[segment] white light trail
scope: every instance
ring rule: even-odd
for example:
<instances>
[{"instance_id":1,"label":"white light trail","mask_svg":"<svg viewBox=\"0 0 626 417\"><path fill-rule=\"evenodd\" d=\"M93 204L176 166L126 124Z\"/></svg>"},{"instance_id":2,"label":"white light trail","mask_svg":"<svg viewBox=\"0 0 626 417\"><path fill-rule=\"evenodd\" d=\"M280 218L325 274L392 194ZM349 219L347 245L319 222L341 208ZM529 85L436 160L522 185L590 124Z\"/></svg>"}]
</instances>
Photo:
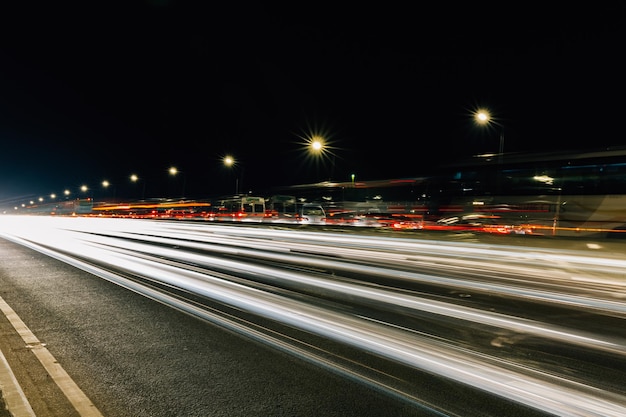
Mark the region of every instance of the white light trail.
<instances>
[{"instance_id":1,"label":"white light trail","mask_svg":"<svg viewBox=\"0 0 626 417\"><path fill-rule=\"evenodd\" d=\"M614 278L623 272L626 260L612 255L605 258L598 251L592 257L567 251L512 247L490 248L481 245L393 238L384 238L209 225L193 225L122 219L46 218L2 216L0 220L0 235L24 244L41 245L126 273L151 279L204 296L216 302L362 350L421 371L444 377L549 413L564 416L626 416L626 396L572 379L567 373L559 375L487 353L454 346L453 342L420 333L402 326L327 308L301 299L293 299L280 292L266 291L243 283L251 277L266 285L330 295L336 300L349 299L382 309L404 308L406 312L426 313L542 338L618 355L626 355L624 334L605 335L591 330L586 332L561 326L435 300L406 291L323 275L326 270L355 274L361 273L411 282L417 282L582 307L619 316L626 313L623 303L610 297L611 291L590 287L590 297L578 291L597 281L567 280L573 270L579 274L597 267L613 277L600 283L624 293L624 282ZM417 260L425 264L434 258L431 269L444 272L452 270L445 262L472 259L471 267L490 271L493 275L516 272L520 277L515 283L465 279L412 272ZM521 285L527 273L530 282L536 278L539 263L549 265L551 291ZM288 269L277 266L285 264L301 267ZM305 272L316 267L320 272Z\"/></svg>"}]
</instances>

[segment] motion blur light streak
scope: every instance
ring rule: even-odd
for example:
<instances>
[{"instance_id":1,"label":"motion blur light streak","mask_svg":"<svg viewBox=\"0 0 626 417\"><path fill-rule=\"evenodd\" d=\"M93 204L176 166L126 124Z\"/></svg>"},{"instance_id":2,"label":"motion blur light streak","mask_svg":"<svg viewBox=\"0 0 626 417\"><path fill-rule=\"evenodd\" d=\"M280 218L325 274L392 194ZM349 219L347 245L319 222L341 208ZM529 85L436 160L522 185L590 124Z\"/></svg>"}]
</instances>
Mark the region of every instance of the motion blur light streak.
<instances>
[{"instance_id":1,"label":"motion blur light streak","mask_svg":"<svg viewBox=\"0 0 626 417\"><path fill-rule=\"evenodd\" d=\"M622 383L626 375L619 365L626 354L626 339L623 332L625 281L621 279L626 261L613 252L567 250L457 242L310 231L125 219L22 217L1 216L0 235L45 252L154 299L343 373L367 381L382 390L454 414L461 405L434 403L427 387L418 382L422 372L548 413L565 416L624 416L626 409ZM345 356L344 348L370 355L363 363Z\"/></svg>"},{"instance_id":2,"label":"motion blur light streak","mask_svg":"<svg viewBox=\"0 0 626 417\"><path fill-rule=\"evenodd\" d=\"M316 277L308 274L290 272L275 268L256 265L250 262L233 261L205 255L132 242L123 242L124 248L117 246L114 239L96 236L90 236L86 243L97 243L98 247L110 248L133 259L140 253L153 259L174 259L197 265L221 269L227 271L240 271L254 274L256 279L263 279L267 282L281 281L279 286L288 286L302 290L314 286L316 291L323 291L335 293L334 298L349 297L363 298L365 303L375 301L379 304L388 304L392 306L400 306L419 311L423 311L526 333L534 334L568 343L584 345L626 355L626 345L621 345L619 341L599 340L589 335L554 326L543 326L539 323L492 312L484 312L474 309L431 300L413 295L409 296L388 290L382 287L372 288L354 283L348 283ZM157 276L145 273L147 267L133 268L132 272L139 275ZM261 251L249 251L239 254L258 258L262 257ZM89 255L90 259L104 261L108 253ZM113 259L107 262L126 268L124 259L117 260ZM287 261L287 256L279 256L272 259ZM224 246L220 246L216 251L222 252ZM182 248L187 244L178 242ZM164 239L159 239L160 243L165 243ZM177 284L183 288L185 284ZM195 291L199 289L188 288Z\"/></svg>"},{"instance_id":3,"label":"motion blur light streak","mask_svg":"<svg viewBox=\"0 0 626 417\"><path fill-rule=\"evenodd\" d=\"M275 241L230 238L213 234L193 233L194 241L182 241L176 238L182 229L171 233L162 232L160 236L170 236L172 240L147 235L147 231L139 235L141 239L151 242L205 250L209 249L213 252L247 255L254 257L277 261L286 260L283 256L272 255L269 251L294 254L288 261L310 267L315 266L325 269L331 269L361 273L365 272L384 275L398 279L426 282L458 288L465 288L526 298L531 298L551 303L562 303L600 310L620 315L626 314L626 306L619 300L613 300L609 298L621 298L625 295L624 286L615 281L608 289L595 289L585 288L586 293L581 295L565 294L572 291L571 278L570 273L563 275L563 285L557 285L555 274L562 272L555 269L550 277L546 277L546 270L517 264L505 265L503 256L517 258L520 251L513 248L498 253L502 263L483 263L479 264L475 261L450 257L447 246L439 245L438 257L427 257L423 261L440 264L444 256L447 264L456 264L458 268L477 270L478 264L491 274L495 271L507 272L515 276L514 280L524 282L532 278L541 280L544 286L550 280L552 291L513 287L492 282L487 284L464 279L460 280L439 276L427 275L370 266L355 265L351 262L338 262L338 258L352 261L357 259L373 261L389 260L397 268L402 265L406 265L408 269L416 267L414 261L420 257L415 248L421 249L425 244L401 247L396 245L396 252L385 252L375 251L370 239L354 238L350 242L369 242L369 250L333 248L334 252L332 260L304 257L303 254L326 254L329 250L320 243L313 244L295 243L292 239L294 235L283 231L280 236L270 231L269 235L277 237ZM584 265L583 269L589 267L591 271L598 271L593 262L612 265L613 269L603 269L603 273L621 276L624 263L597 258L587 258L571 256L568 261ZM121 232L108 235L137 239L138 235L128 232ZM553 261L544 254L533 261L548 260L547 265L553 265ZM262 245L263 250L248 249L244 250L239 248L254 248ZM291 240L280 243L279 238ZM220 246L204 246L208 243ZM498 280L504 280L503 276L497 276ZM257 237L258 231L250 234ZM604 279L601 283L611 283ZM236 230L233 234L240 235ZM196 239L200 239L200 245Z\"/></svg>"}]
</instances>

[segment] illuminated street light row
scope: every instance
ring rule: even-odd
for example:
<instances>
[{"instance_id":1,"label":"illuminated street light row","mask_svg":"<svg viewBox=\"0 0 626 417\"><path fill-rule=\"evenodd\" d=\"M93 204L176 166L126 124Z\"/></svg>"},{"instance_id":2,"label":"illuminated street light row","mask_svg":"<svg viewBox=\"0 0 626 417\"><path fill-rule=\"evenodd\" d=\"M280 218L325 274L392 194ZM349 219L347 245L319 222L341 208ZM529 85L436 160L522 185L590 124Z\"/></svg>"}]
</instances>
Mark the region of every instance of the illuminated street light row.
<instances>
[{"instance_id":1,"label":"illuminated street light row","mask_svg":"<svg viewBox=\"0 0 626 417\"><path fill-rule=\"evenodd\" d=\"M318 161L324 159L330 159L332 164L331 179L335 166L336 155L332 146L332 141L328 139L331 135L320 131L319 133L309 132L308 134L301 136L303 148L305 149L309 156L314 158ZM500 126L500 131L499 158L502 158L504 150L504 127L491 114L487 109L476 109L472 114L476 123L480 125L489 126ZM243 168L235 158L231 155L225 155L222 159L223 165L231 169L239 168L239 172L236 172L235 194L239 194L240 182L243 172ZM172 176L182 175L182 195L184 198L185 192L186 177L184 172L173 166L168 169L168 173ZM129 177L131 182L136 183L142 181L142 192L141 199L145 198L146 180L133 173ZM106 189L112 188L115 197L115 185L104 179L101 183L102 187ZM79 187L82 193L87 193L90 189L86 184ZM70 196L71 192L67 189L63 191L66 198ZM351 173L350 178L354 184L356 175ZM49 195L51 200L57 199L54 193ZM43 202L43 197L39 197L39 202ZM30 204L35 204L32 200Z\"/></svg>"},{"instance_id":2,"label":"illuminated street light row","mask_svg":"<svg viewBox=\"0 0 626 417\"><path fill-rule=\"evenodd\" d=\"M313 134L306 138L306 142L309 154L318 157L322 157L330 155L334 155L332 149L322 135ZM237 160L231 155L225 155L222 160L224 166L232 169L236 168L240 168L240 172L237 172L235 188L235 193L238 194L240 186L240 176L242 176L242 170ZM168 169L168 173L172 176L182 175L182 196L184 196L186 178L185 173L173 166ZM145 199L146 179L134 173L129 176L130 181L134 183L142 182L142 191L141 198ZM106 179L101 182L101 186L105 189L112 189L115 194L115 185ZM87 193L91 189L86 185L81 185L79 188L82 193ZM65 189L63 193L66 198L70 196L72 191ZM51 193L49 199L56 200L56 194ZM41 203L45 200L42 196L37 200ZM355 174L351 174L352 182L354 182ZM36 204L32 200L31 205ZM26 205L22 203L22 208Z\"/></svg>"},{"instance_id":3,"label":"illuminated street light row","mask_svg":"<svg viewBox=\"0 0 626 417\"><path fill-rule=\"evenodd\" d=\"M175 167L170 167L168 171L170 175L175 176L179 175L179 174L183 175L183 180L182 193L184 197L185 180L185 176L183 172L179 170ZM142 197L143 199L145 195L145 186L146 180L133 173L129 177L130 181L134 183L141 181L143 182ZM27 203L23 203L19 206L14 207L15 210L19 209L20 206L25 207L28 205L33 205L37 203L42 203L47 199L42 196L36 200L31 200ZM115 194L115 185L110 182L111 181L105 179L101 182L101 186L106 189L112 188ZM79 187L79 189L82 193L86 193L90 190L89 186L84 184ZM72 193L68 188L63 191L64 198L68 198ZM51 200L56 200L57 196L56 193L51 193L48 198Z\"/></svg>"},{"instance_id":4,"label":"illuminated street light row","mask_svg":"<svg viewBox=\"0 0 626 417\"><path fill-rule=\"evenodd\" d=\"M239 192L241 178L243 175L243 168L239 162L231 155L227 155L222 158L222 162L225 167L232 169L238 168L236 175L235 193L238 194ZM325 142L322 136L316 135L312 135L309 139L310 147L309 154L322 155L329 151L330 147ZM174 166L168 168L168 173L172 176L182 176L182 186L181 188L183 198L185 194L186 177L185 173ZM142 182L142 191L141 198L145 199L146 179L134 173L129 176L130 181L134 183ZM35 201L33 200L28 203L22 203L20 207L26 207L28 204L33 205L37 203L43 203L47 198L49 202L57 199L57 194L51 193L48 198L40 197ZM100 183L103 188L108 190L112 188L115 197L116 188L115 184L104 178ZM87 193L91 191L88 185L83 184L79 188L80 192ZM73 193L68 189L64 189L63 194L66 199ZM19 206L13 207L17 210Z\"/></svg>"}]
</instances>

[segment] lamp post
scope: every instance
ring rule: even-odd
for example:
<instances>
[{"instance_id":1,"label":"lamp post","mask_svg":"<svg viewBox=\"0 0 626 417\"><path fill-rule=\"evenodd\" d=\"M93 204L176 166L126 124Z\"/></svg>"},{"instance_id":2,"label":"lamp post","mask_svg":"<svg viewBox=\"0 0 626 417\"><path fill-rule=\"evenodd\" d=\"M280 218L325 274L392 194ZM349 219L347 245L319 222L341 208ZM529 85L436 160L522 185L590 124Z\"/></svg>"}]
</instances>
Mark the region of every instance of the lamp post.
<instances>
[{"instance_id":1,"label":"lamp post","mask_svg":"<svg viewBox=\"0 0 626 417\"><path fill-rule=\"evenodd\" d=\"M477 124L482 125L489 126L493 124L500 127L500 131L498 155L497 164L498 168L495 173L496 178L495 180L495 184L497 192L500 193L502 186L502 173L500 169L502 165L503 161L504 147L504 127L493 118L488 110L480 109L475 112L474 117Z\"/></svg>"},{"instance_id":2,"label":"lamp post","mask_svg":"<svg viewBox=\"0 0 626 417\"><path fill-rule=\"evenodd\" d=\"M235 195L239 194L239 176L237 172L235 171L238 165L235 159L230 155L226 155L223 159L223 164L227 167L232 169L235 175Z\"/></svg>"},{"instance_id":3,"label":"lamp post","mask_svg":"<svg viewBox=\"0 0 626 417\"><path fill-rule=\"evenodd\" d=\"M313 157L317 159L316 165L319 169L319 160L329 156L329 154L332 155L330 175L328 180L331 180L334 174L335 165L335 161L336 155L332 152L323 137L318 135L312 135L308 140L308 151ZM319 177L319 170L318 175Z\"/></svg>"},{"instance_id":4,"label":"lamp post","mask_svg":"<svg viewBox=\"0 0 626 417\"><path fill-rule=\"evenodd\" d=\"M131 174L130 176L130 180L134 183L135 183L141 180L143 184L142 185L142 189L141 200L143 200L145 199L145 195L146 181L135 174Z\"/></svg>"},{"instance_id":5,"label":"lamp post","mask_svg":"<svg viewBox=\"0 0 626 417\"><path fill-rule=\"evenodd\" d=\"M108 180L103 180L101 184L104 189L108 191L109 187L113 187L113 191L112 200L115 200L116 189L115 185L111 184Z\"/></svg>"},{"instance_id":6,"label":"lamp post","mask_svg":"<svg viewBox=\"0 0 626 417\"><path fill-rule=\"evenodd\" d=\"M93 192L90 187L84 184L80 186L80 192L84 194L86 199L88 199L88 200L93 198Z\"/></svg>"},{"instance_id":7,"label":"lamp post","mask_svg":"<svg viewBox=\"0 0 626 417\"><path fill-rule=\"evenodd\" d=\"M185 173L181 171L180 171L175 167L173 166L168 169L169 174L175 177L179 174L182 174L182 185L181 198L184 198L185 193L186 177Z\"/></svg>"},{"instance_id":8,"label":"lamp post","mask_svg":"<svg viewBox=\"0 0 626 417\"><path fill-rule=\"evenodd\" d=\"M504 151L504 129L502 125L493 120L490 114L490 112L484 109L480 109L475 112L474 117L477 124L482 125L488 125L495 124L500 126L499 146L498 153L498 160L501 164Z\"/></svg>"}]
</instances>

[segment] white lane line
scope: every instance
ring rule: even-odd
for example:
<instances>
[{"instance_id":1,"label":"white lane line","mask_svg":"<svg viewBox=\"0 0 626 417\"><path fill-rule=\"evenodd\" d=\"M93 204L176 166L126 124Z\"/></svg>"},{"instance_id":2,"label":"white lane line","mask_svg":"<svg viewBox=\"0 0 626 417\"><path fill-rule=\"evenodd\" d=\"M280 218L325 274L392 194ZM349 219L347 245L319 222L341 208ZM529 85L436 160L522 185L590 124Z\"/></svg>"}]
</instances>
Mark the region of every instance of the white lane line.
<instances>
[{"instance_id":1,"label":"white lane line","mask_svg":"<svg viewBox=\"0 0 626 417\"><path fill-rule=\"evenodd\" d=\"M24 393L14 375L2 351L0 351L0 389L5 406L10 412L13 417L36 417Z\"/></svg>"},{"instance_id":2,"label":"white lane line","mask_svg":"<svg viewBox=\"0 0 626 417\"><path fill-rule=\"evenodd\" d=\"M7 318L26 344L32 351L44 367L48 374L62 391L81 417L103 417L101 413L59 364L43 343L41 343L25 324L6 302L0 296L0 310ZM11 408L8 409L13 412Z\"/></svg>"}]
</instances>

